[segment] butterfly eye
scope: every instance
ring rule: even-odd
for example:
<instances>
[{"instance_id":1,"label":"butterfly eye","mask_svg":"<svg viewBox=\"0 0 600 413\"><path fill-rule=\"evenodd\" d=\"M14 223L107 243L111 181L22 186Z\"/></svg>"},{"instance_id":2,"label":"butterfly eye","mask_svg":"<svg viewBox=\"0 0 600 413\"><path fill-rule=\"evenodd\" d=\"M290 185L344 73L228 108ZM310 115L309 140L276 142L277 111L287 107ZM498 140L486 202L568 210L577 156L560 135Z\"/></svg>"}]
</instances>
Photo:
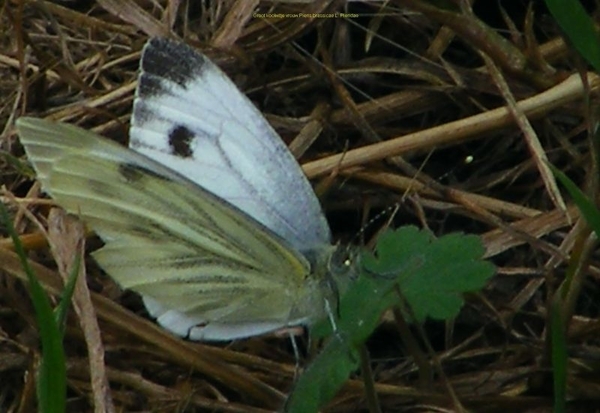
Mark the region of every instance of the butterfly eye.
<instances>
[{"instance_id":1,"label":"butterfly eye","mask_svg":"<svg viewBox=\"0 0 600 413\"><path fill-rule=\"evenodd\" d=\"M347 246L338 246L332 254L329 261L329 272L336 278L344 278L352 280L357 279L356 263L358 259L357 249Z\"/></svg>"},{"instance_id":2,"label":"butterfly eye","mask_svg":"<svg viewBox=\"0 0 600 413\"><path fill-rule=\"evenodd\" d=\"M354 281L358 278L358 270L357 272L358 264L358 255L359 254L355 253L351 256L349 256L345 259L343 264L345 268L346 273L349 278Z\"/></svg>"}]
</instances>

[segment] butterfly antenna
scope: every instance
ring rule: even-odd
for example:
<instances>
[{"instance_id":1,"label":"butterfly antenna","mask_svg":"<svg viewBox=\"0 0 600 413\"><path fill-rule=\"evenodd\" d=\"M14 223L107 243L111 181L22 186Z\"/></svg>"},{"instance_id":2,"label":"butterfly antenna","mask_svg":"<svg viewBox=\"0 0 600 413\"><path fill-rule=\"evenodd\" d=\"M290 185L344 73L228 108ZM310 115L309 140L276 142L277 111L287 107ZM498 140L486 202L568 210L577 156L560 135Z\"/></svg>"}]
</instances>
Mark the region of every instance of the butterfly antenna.
<instances>
[{"instance_id":1,"label":"butterfly antenna","mask_svg":"<svg viewBox=\"0 0 600 413\"><path fill-rule=\"evenodd\" d=\"M420 191L428 189L433 189L441 195L449 193L450 189L439 182L453 173L457 167L455 167L441 175L435 180L422 172L425 165L434 152L430 152L417 170L411 164L409 167L412 171L412 179L408 186L402 195L399 201L387 207L378 213L366 222L352 239L350 244L355 243L357 239L362 238L368 228L383 217L388 216L387 222L377 232L378 234L385 230L389 227L400 208L405 202L411 192L413 182L422 182L424 185ZM471 154L464 158L463 164L470 164L474 158ZM371 239L377 239L377 235Z\"/></svg>"},{"instance_id":2,"label":"butterfly antenna","mask_svg":"<svg viewBox=\"0 0 600 413\"><path fill-rule=\"evenodd\" d=\"M398 202L392 205L387 207L368 220L352 238L349 245L352 245L360 239L362 240L367 229L371 227L375 222L380 220L383 216L389 216L387 222L376 232L379 233L385 230L390 226L392 221L399 209L401 204L402 203ZM377 239L377 236L374 236L373 239ZM364 244L364 242L361 243Z\"/></svg>"}]
</instances>

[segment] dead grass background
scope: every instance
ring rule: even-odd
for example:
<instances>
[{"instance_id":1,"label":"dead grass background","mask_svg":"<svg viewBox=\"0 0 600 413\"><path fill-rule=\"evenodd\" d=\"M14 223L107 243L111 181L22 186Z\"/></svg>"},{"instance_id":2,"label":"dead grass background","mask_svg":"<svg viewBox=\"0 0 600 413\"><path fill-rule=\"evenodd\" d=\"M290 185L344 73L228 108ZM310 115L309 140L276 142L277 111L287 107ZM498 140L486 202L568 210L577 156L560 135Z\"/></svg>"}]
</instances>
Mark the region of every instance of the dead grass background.
<instances>
[{"instance_id":1,"label":"dead grass background","mask_svg":"<svg viewBox=\"0 0 600 413\"><path fill-rule=\"evenodd\" d=\"M469 409L476 411L549 411L552 403L547 306L563 277L570 255L581 255L576 287L564 303L569 310L569 397L573 410L595 411L600 407L598 379L598 257L588 231L569 201L564 201L546 165L547 158L594 194L598 177L590 151L590 125L595 124L597 78L591 75L583 86L578 76L586 70L561 37L557 27L540 2L522 0L502 2L474 1L473 11L449 12L422 1L363 2L325 1L153 1L135 0L41 1L9 0L0 3L0 118L2 122L2 183L6 194L11 193L43 221L48 207L42 204L14 132L14 120L23 114L74 123L125 143L141 47L150 36L178 37L203 51L219 64L257 105L298 156L308 175L325 195L324 203L337 238L350 239L374 215L400 202L400 210L391 225L418 224L440 234L457 231L483 235L489 257L499 266L497 275L482 294L471 296L459 319L446 323L428 322L424 328L446 375L422 378L414 360L434 357L423 349L409 349L391 322L386 322L369 344L381 411L439 411ZM219 346L185 342L171 337L145 318L135 295L124 293L90 264L88 279L102 335L106 370L115 411L199 411L260 412L280 409L294 381L294 359L287 340L262 337ZM32 307L21 282L19 265L4 239L0 257L0 411L35 412L34 369L39 352ZM92 411L100 402L91 389L90 366L81 328L74 316L69 321L65 342L68 358L69 412ZM61 283L35 226L5 197L15 214L14 221L29 249L41 280L50 292L59 293ZM360 375L353 378L325 411L362 411L366 410ZM295 18L262 17L253 13L320 13L319 17ZM367 226L369 236L385 223L387 216ZM359 16L324 17L335 12Z\"/></svg>"}]
</instances>

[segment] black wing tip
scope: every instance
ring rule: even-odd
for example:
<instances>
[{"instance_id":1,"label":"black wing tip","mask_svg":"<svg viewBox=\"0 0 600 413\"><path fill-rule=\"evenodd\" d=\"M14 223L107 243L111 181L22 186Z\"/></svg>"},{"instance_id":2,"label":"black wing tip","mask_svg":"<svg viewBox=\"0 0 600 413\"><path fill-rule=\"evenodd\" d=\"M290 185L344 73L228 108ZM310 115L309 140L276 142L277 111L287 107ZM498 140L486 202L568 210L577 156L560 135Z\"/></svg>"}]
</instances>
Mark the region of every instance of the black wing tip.
<instances>
[{"instance_id":1,"label":"black wing tip","mask_svg":"<svg viewBox=\"0 0 600 413\"><path fill-rule=\"evenodd\" d=\"M205 66L210 63L208 58L185 43L183 42L161 37L157 37L149 40L143 48L140 66L142 76L141 81L143 82L145 76L150 77L154 76L171 81L185 88L188 83L201 76Z\"/></svg>"},{"instance_id":2,"label":"black wing tip","mask_svg":"<svg viewBox=\"0 0 600 413\"><path fill-rule=\"evenodd\" d=\"M142 50L142 62L154 54L180 56L178 55L200 54L184 42L164 37L153 37L147 41Z\"/></svg>"},{"instance_id":3,"label":"black wing tip","mask_svg":"<svg viewBox=\"0 0 600 413\"><path fill-rule=\"evenodd\" d=\"M153 48L162 49L166 47L171 47L168 45L172 45L179 42L173 40L166 37L153 37L148 40L145 46L145 48Z\"/></svg>"}]
</instances>

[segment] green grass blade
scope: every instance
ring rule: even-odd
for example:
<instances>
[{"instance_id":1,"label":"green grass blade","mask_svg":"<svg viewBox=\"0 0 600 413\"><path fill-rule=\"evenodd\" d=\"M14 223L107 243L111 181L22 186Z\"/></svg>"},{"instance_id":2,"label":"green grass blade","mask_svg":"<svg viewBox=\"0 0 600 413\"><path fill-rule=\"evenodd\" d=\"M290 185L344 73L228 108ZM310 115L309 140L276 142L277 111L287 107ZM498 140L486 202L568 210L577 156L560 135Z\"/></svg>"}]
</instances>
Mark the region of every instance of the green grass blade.
<instances>
[{"instance_id":1,"label":"green grass blade","mask_svg":"<svg viewBox=\"0 0 600 413\"><path fill-rule=\"evenodd\" d=\"M66 363L62 340L62 336L56 323L50 302L44 290L37 279L28 263L22 244L13 226L7 210L4 204L0 203L0 217L13 241L16 252L27 275L29 283L29 289L36 315L41 341L41 352L42 356L37 379L38 403L38 410L43 413L57 413L64 412L66 408Z\"/></svg>"},{"instance_id":2,"label":"green grass blade","mask_svg":"<svg viewBox=\"0 0 600 413\"><path fill-rule=\"evenodd\" d=\"M576 186L574 182L567 177L564 173L549 163L549 165L553 173L556 177L565 187L588 224L596 234L596 236L600 237L600 212L594 203Z\"/></svg>"},{"instance_id":3,"label":"green grass blade","mask_svg":"<svg viewBox=\"0 0 600 413\"><path fill-rule=\"evenodd\" d=\"M596 72L600 72L600 39L594 22L588 15L578 0L546 0L546 5L559 25L570 41L577 50L594 68Z\"/></svg>"},{"instance_id":4,"label":"green grass blade","mask_svg":"<svg viewBox=\"0 0 600 413\"><path fill-rule=\"evenodd\" d=\"M66 284L60 301L55 311L55 316L57 325L61 334L61 336L64 335L64 328L69 307L73 296L81 262L81 254L77 253L71 270L67 284Z\"/></svg>"}]
</instances>

